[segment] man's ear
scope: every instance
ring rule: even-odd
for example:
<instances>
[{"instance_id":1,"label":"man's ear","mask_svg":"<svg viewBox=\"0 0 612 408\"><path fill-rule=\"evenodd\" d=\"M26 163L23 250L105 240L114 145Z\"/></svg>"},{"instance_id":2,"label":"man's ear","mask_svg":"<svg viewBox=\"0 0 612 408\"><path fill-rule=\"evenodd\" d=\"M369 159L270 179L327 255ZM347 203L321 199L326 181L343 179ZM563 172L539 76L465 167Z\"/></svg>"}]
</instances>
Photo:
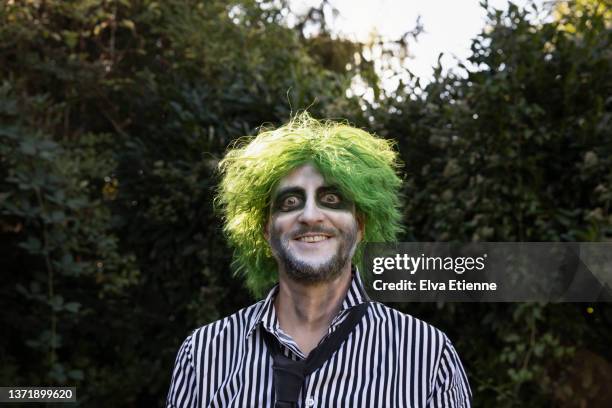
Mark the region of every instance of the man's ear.
<instances>
[{"instance_id":1,"label":"man's ear","mask_svg":"<svg viewBox=\"0 0 612 408\"><path fill-rule=\"evenodd\" d=\"M358 225L359 234L357 243L363 240L365 236L365 218L363 214L357 212L356 217Z\"/></svg>"},{"instance_id":2,"label":"man's ear","mask_svg":"<svg viewBox=\"0 0 612 408\"><path fill-rule=\"evenodd\" d=\"M269 231L270 225L270 218L268 217L263 225L263 233L265 240L269 242L270 235Z\"/></svg>"}]
</instances>

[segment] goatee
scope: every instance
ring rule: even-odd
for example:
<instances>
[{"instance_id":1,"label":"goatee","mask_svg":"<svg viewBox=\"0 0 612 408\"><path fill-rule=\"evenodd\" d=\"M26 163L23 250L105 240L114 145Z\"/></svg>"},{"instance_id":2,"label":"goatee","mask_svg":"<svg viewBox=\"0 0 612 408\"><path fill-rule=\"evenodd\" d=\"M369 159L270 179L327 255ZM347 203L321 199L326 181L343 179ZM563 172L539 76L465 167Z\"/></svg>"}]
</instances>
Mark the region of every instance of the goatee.
<instances>
[{"instance_id":1,"label":"goatee","mask_svg":"<svg viewBox=\"0 0 612 408\"><path fill-rule=\"evenodd\" d=\"M354 252L357 234L357 229L354 228L347 232L339 234L335 230L333 234L339 242L339 246L335 254L327 261L317 265L313 265L305 261L296 258L291 252L288 246L289 239L282 240L278 233L273 233L270 242L273 251L276 255L279 264L289 277L297 282L306 283L316 283L329 281L333 280L339 276L346 265L352 257ZM309 233L331 234L328 230L314 229L296 231L292 236L297 236Z\"/></svg>"}]
</instances>

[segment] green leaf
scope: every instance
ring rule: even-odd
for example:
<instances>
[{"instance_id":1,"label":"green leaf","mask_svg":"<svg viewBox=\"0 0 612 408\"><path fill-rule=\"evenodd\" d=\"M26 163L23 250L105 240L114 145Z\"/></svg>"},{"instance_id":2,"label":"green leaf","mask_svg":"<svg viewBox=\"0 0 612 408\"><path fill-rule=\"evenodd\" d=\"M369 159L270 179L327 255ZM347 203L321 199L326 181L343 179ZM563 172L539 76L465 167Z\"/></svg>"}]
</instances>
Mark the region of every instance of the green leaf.
<instances>
[{"instance_id":1,"label":"green leaf","mask_svg":"<svg viewBox=\"0 0 612 408\"><path fill-rule=\"evenodd\" d=\"M16 284L16 291L21 294L29 298L30 297L30 293L28 291L24 286L20 284Z\"/></svg>"},{"instance_id":2,"label":"green leaf","mask_svg":"<svg viewBox=\"0 0 612 408\"><path fill-rule=\"evenodd\" d=\"M65 383L67 379L66 373L63 365L59 363L55 363L52 367L48 374L49 378L60 383Z\"/></svg>"},{"instance_id":3,"label":"green leaf","mask_svg":"<svg viewBox=\"0 0 612 408\"><path fill-rule=\"evenodd\" d=\"M61 222L65 221L65 215L63 211L56 210L52 212L50 218L51 222L58 223L63 223Z\"/></svg>"},{"instance_id":4,"label":"green leaf","mask_svg":"<svg viewBox=\"0 0 612 408\"><path fill-rule=\"evenodd\" d=\"M129 29L129 30L134 31L135 29L135 25L133 21L126 19L125 19L120 22L120 25Z\"/></svg>"},{"instance_id":5,"label":"green leaf","mask_svg":"<svg viewBox=\"0 0 612 408\"><path fill-rule=\"evenodd\" d=\"M20 144L20 151L25 154L28 155L35 155L37 150L35 144L30 140L25 140L27 141L22 141Z\"/></svg>"},{"instance_id":6,"label":"green leaf","mask_svg":"<svg viewBox=\"0 0 612 408\"><path fill-rule=\"evenodd\" d=\"M48 302L48 303L53 309L53 310L57 312L62 310L64 302L63 297L60 295L54 295Z\"/></svg>"},{"instance_id":7,"label":"green leaf","mask_svg":"<svg viewBox=\"0 0 612 408\"><path fill-rule=\"evenodd\" d=\"M36 349L37 349L41 347L41 343L39 341L35 340L26 340L25 344L29 347Z\"/></svg>"},{"instance_id":8,"label":"green leaf","mask_svg":"<svg viewBox=\"0 0 612 408\"><path fill-rule=\"evenodd\" d=\"M71 31L63 30L62 32L64 40L64 41L68 47L72 49L73 48L75 47L78 41L79 37L78 33Z\"/></svg>"},{"instance_id":9,"label":"green leaf","mask_svg":"<svg viewBox=\"0 0 612 408\"><path fill-rule=\"evenodd\" d=\"M67 374L67 377L74 380L80 381L84 379L84 374L82 370L78 369L72 369L74 370L69 370Z\"/></svg>"},{"instance_id":10,"label":"green leaf","mask_svg":"<svg viewBox=\"0 0 612 408\"><path fill-rule=\"evenodd\" d=\"M18 246L24 249L33 254L38 254L42 252L42 244L40 240L38 238L30 236L26 241L18 244Z\"/></svg>"},{"instance_id":11,"label":"green leaf","mask_svg":"<svg viewBox=\"0 0 612 408\"><path fill-rule=\"evenodd\" d=\"M77 302L69 302L65 304L64 303L63 309L73 313L78 313L79 309L80 311L81 304Z\"/></svg>"}]
</instances>

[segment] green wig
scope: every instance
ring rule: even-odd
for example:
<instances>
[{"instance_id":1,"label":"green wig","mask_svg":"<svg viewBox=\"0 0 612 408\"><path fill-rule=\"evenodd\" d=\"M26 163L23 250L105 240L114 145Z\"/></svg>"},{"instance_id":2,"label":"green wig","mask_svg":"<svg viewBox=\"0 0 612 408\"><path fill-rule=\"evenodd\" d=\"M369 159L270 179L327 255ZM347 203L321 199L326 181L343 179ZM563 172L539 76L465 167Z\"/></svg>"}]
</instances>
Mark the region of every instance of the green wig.
<instances>
[{"instance_id":1,"label":"green wig","mask_svg":"<svg viewBox=\"0 0 612 408\"><path fill-rule=\"evenodd\" d=\"M256 137L239 140L220 163L219 168L222 177L215 202L224 220L224 230L230 243L235 249L233 266L237 274L246 277L246 286L259 298L277 281L277 266L264 235L264 228L268 218L272 192L283 177L299 166L310 163L317 167L327 182L335 185L347 197L355 203L356 212L364 224L364 234L362 242L356 250L353 262L359 265L362 257L362 244L366 242L386 242L395 241L397 234L402 230L399 193L401 181L396 172L399 165L393 142L375 137L364 131L342 123L314 120L306 112L296 116L286 125L274 130L263 130Z\"/></svg>"}]
</instances>

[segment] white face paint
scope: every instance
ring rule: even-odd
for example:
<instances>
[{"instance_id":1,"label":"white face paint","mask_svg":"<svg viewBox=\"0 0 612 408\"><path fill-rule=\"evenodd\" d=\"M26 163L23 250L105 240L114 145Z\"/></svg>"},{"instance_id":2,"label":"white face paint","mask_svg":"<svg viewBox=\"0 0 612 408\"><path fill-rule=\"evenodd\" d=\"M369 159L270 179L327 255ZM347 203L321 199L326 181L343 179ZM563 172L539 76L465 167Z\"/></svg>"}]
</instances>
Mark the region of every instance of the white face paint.
<instances>
[{"instance_id":1,"label":"white face paint","mask_svg":"<svg viewBox=\"0 0 612 408\"><path fill-rule=\"evenodd\" d=\"M355 215L355 205L344 197L338 189L327 183L319 171L313 165L307 164L297 168L281 180L273 195L272 204L265 234L281 270L295 280L312 282L328 280L337 276L351 259L358 243L362 237L362 231Z\"/></svg>"}]
</instances>

